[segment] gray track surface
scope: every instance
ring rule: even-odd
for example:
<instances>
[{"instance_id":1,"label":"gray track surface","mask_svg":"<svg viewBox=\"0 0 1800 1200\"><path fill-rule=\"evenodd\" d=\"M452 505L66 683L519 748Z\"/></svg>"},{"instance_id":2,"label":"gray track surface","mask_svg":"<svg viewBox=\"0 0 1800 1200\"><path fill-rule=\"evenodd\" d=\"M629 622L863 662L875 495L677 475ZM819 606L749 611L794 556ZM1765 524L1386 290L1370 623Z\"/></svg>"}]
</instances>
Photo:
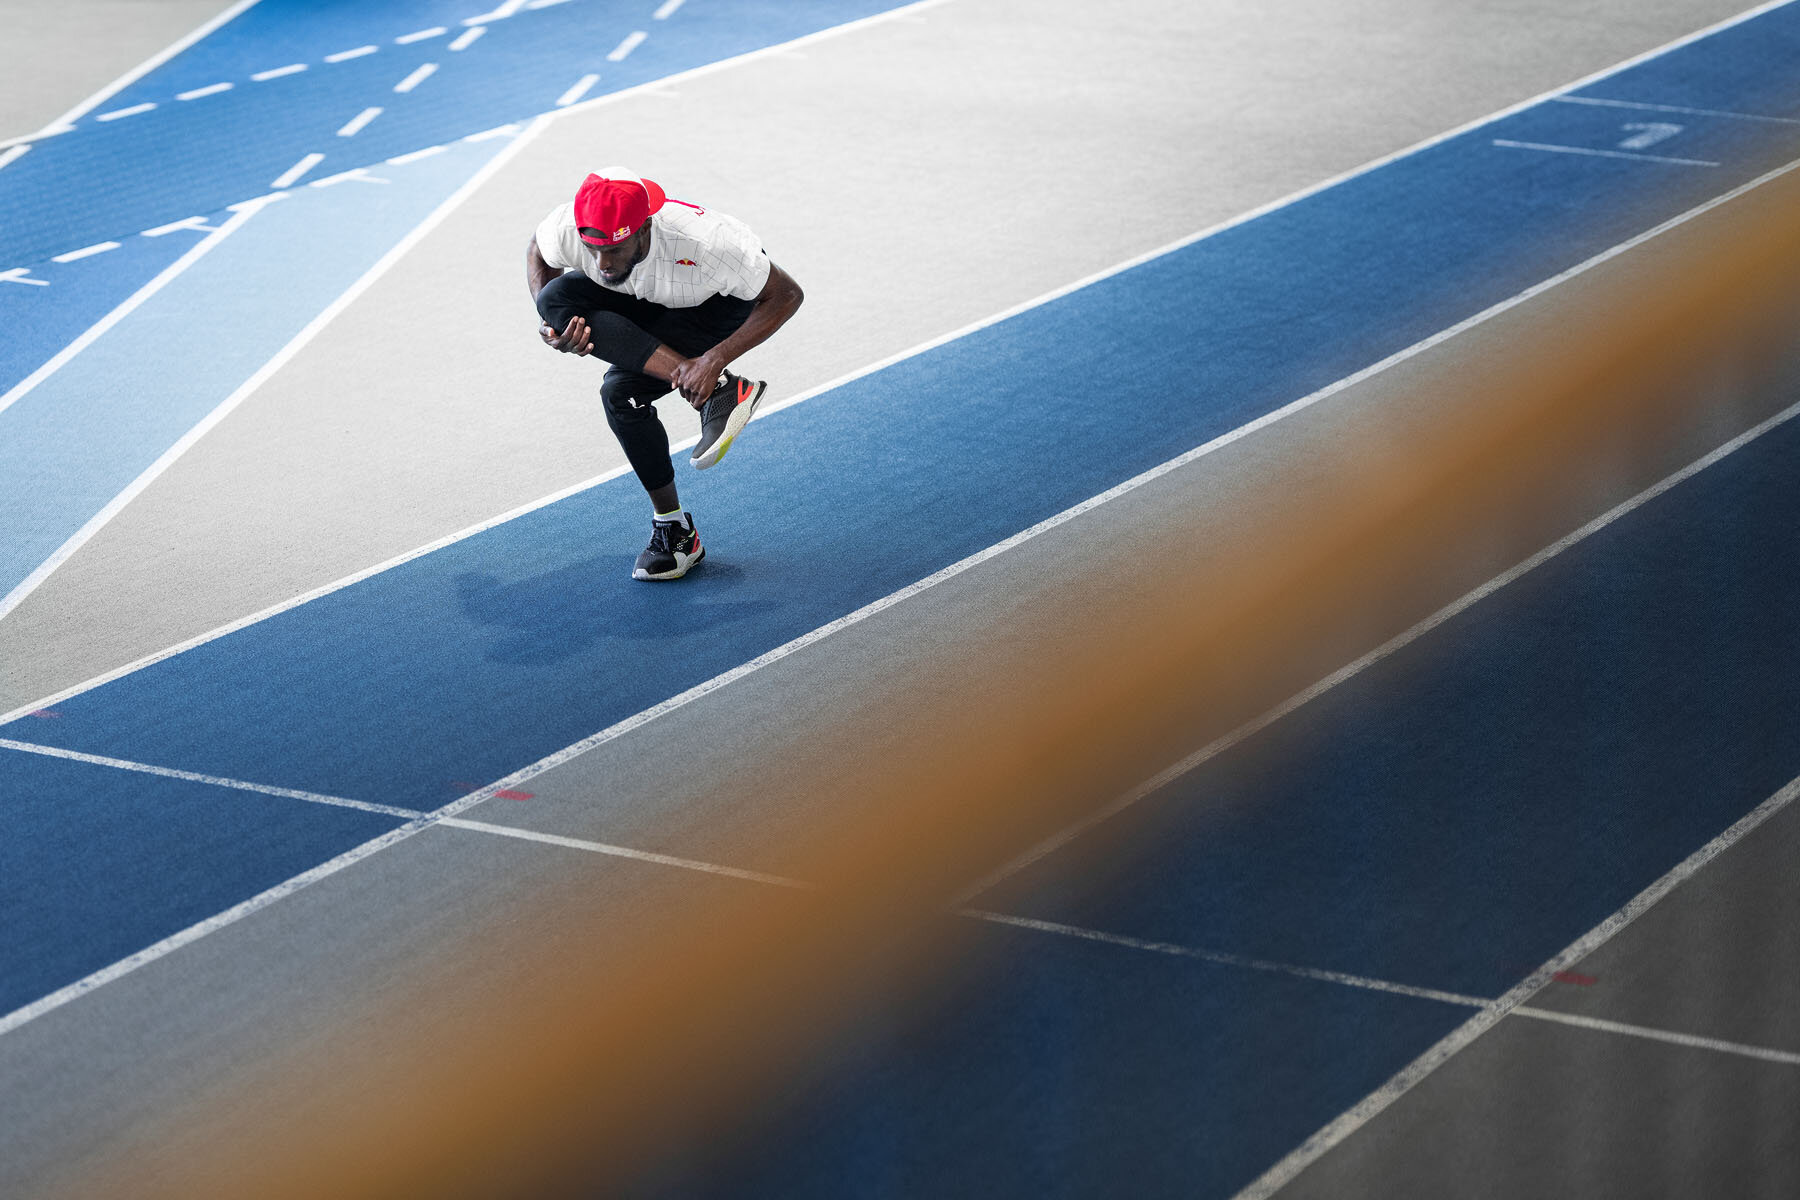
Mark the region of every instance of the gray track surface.
<instances>
[{"instance_id":1,"label":"gray track surface","mask_svg":"<svg viewBox=\"0 0 1800 1200\"><path fill-rule=\"evenodd\" d=\"M594 404L598 372L536 343L519 259L533 221L594 163L592 146L750 224L809 291L803 317L745 363L789 395L1733 14L1736 3L1501 3L1476 12L1430 0L1311 0L1274 5L953 0L914 19L877 25L760 65L726 71L560 122L510 163L0 625L0 710L30 701L608 469L619 460ZM32 1194L96 1147L156 1138L167 1103L291 1041L357 1018L393 965L441 954L472 921L526 903L532 883L586 872L595 882L588 911L531 914L532 921L592 936L680 889L756 886L467 831L433 829L0 1038L0 1194ZM1345 422L1406 428L1408 387L1501 346L1532 319L1523 311L1246 440L939 588L533 781L529 806L493 800L468 816L778 872L785 836L828 814L739 808L731 775L769 761L823 761L834 751L808 739L817 721L879 710L886 664L929 661L983 635L1032 636L1030 596L1061 577L1095 569L1177 515L1205 511L1222 538L1263 465L1319 452ZM1794 1162L1795 1068L1511 1017L1290 1184L1283 1195L1794 1195L1763 1163ZM1602 984L1545 993L1537 1006L1799 1051L1791 930L1800 911L1800 808L1758 830L1581 967ZM1075 209L1058 183L1074 172L1115 179L1120 210ZM1568 498L1566 519L1537 531L1542 545L1649 480ZM32 31L31 47L81 62L82 26ZM1672 467L1750 421L1744 412L1668 451ZM1446 598L1536 549L1496 546ZM77 102L120 70L101 55ZM949 212L943 234L920 237L917 214ZM690 763L677 787L663 767L679 751ZM173 22L176 37L211 13Z\"/></svg>"}]
</instances>

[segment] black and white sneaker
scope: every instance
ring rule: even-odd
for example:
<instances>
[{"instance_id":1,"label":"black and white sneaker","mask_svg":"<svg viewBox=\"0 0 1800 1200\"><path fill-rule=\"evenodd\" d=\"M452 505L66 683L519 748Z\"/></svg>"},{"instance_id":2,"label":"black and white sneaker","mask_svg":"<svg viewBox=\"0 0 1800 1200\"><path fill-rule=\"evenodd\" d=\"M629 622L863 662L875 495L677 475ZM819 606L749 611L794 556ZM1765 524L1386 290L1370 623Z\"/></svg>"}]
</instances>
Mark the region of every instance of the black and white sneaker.
<instances>
[{"instance_id":1,"label":"black and white sneaker","mask_svg":"<svg viewBox=\"0 0 1800 1200\"><path fill-rule=\"evenodd\" d=\"M766 387L765 383L746 379L727 371L722 373L719 384L701 409L701 435L691 454L691 464L697 469L706 469L721 460L750 419Z\"/></svg>"},{"instance_id":2,"label":"black and white sneaker","mask_svg":"<svg viewBox=\"0 0 1800 1200\"><path fill-rule=\"evenodd\" d=\"M690 514L684 514L685 525L672 522L653 521L653 530L648 546L637 558L632 577L639 580L671 580L679 578L704 558L705 554Z\"/></svg>"}]
</instances>

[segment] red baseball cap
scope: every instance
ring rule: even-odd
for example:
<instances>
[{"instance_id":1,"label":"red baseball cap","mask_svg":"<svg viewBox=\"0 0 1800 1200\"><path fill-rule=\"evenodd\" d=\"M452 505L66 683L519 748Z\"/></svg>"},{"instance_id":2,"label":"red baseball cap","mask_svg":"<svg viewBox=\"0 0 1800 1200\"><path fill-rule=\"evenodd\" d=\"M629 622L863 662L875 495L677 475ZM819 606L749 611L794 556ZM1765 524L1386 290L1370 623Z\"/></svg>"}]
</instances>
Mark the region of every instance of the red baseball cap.
<instances>
[{"instance_id":1,"label":"red baseball cap","mask_svg":"<svg viewBox=\"0 0 1800 1200\"><path fill-rule=\"evenodd\" d=\"M594 246L609 246L623 241L635 234L649 216L659 210L665 202L665 194L659 184L610 168L611 178L591 173L579 188L573 205L578 234L585 243Z\"/></svg>"}]
</instances>

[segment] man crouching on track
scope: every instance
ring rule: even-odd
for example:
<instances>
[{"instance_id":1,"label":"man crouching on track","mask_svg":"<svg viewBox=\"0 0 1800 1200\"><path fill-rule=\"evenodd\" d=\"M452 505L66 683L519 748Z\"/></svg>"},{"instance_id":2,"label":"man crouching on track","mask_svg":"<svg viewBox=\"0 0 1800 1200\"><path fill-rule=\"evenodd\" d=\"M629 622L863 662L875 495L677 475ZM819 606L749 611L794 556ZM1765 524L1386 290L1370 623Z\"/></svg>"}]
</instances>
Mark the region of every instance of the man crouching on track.
<instances>
[{"instance_id":1,"label":"man crouching on track","mask_svg":"<svg viewBox=\"0 0 1800 1200\"><path fill-rule=\"evenodd\" d=\"M572 202L561 204L539 223L526 254L527 279L540 316L542 341L561 352L600 358L610 365L600 387L606 418L653 504L653 530L648 546L635 562L634 579L672 581L705 557L694 523L679 502L667 435L653 404L674 387L701 415L701 434L689 461L700 470L719 462L750 419L766 388L763 382L747 380L726 370L732 361L776 332L800 306L804 295L792 277L771 262L754 234L739 220L667 197L660 186L617 167L586 177Z\"/></svg>"}]
</instances>

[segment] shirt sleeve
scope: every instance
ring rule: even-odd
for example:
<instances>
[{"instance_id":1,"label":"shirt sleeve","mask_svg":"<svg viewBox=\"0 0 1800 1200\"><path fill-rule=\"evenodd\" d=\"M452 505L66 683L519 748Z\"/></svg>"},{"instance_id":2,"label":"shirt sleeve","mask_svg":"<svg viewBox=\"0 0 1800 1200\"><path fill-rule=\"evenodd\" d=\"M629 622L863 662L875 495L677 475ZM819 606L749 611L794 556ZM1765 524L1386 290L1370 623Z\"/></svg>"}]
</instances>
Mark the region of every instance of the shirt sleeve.
<instances>
[{"instance_id":1,"label":"shirt sleeve","mask_svg":"<svg viewBox=\"0 0 1800 1200\"><path fill-rule=\"evenodd\" d=\"M770 275L770 262L757 237L743 223L733 220L721 220L719 228L707 252L708 277L711 288L721 294L754 301L762 292Z\"/></svg>"},{"instance_id":2,"label":"shirt sleeve","mask_svg":"<svg viewBox=\"0 0 1800 1200\"><path fill-rule=\"evenodd\" d=\"M540 255L550 267L560 270L568 270L577 264L569 260L564 242L564 221L565 211L570 206L564 205L551 210L538 225L535 232L535 238Z\"/></svg>"}]
</instances>

